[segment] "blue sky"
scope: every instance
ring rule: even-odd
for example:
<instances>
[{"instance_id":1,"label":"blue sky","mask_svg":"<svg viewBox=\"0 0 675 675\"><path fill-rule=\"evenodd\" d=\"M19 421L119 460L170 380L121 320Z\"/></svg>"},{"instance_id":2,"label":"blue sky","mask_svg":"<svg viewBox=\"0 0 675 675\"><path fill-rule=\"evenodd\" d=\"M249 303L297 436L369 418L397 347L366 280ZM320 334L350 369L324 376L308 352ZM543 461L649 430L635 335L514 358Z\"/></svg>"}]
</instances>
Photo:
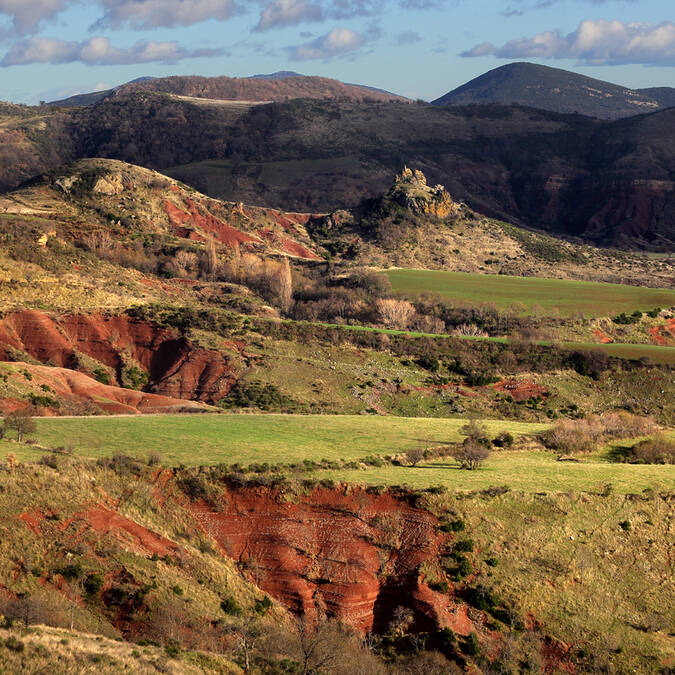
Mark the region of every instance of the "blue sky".
<instances>
[{"instance_id":1,"label":"blue sky","mask_svg":"<svg viewBox=\"0 0 675 675\"><path fill-rule=\"evenodd\" d=\"M632 87L675 86L675 19L671 0L399 0L0 0L0 100L33 103L113 86L141 76L183 74L244 76L286 69L379 87L415 98L433 99L489 69L513 61L530 61L560 67Z\"/></svg>"}]
</instances>

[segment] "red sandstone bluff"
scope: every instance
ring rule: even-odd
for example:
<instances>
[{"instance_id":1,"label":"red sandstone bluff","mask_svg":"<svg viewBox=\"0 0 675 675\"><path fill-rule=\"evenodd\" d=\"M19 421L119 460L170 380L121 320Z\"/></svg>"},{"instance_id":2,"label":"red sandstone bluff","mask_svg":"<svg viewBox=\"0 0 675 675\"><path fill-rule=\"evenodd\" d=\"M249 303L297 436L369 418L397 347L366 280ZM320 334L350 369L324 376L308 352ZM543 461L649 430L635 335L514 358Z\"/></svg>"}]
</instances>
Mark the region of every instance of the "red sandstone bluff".
<instances>
[{"instance_id":1,"label":"red sandstone bluff","mask_svg":"<svg viewBox=\"0 0 675 675\"><path fill-rule=\"evenodd\" d=\"M313 618L323 614L334 616L362 632L385 630L397 606L413 609L416 630L430 630L446 625L465 634L474 628L465 611L461 613L451 597L434 592L425 584L420 571L422 563L432 560L445 551L449 536L439 532L437 519L429 512L412 507L408 502L389 493L377 494L358 487L318 488L306 495L285 495L273 488L249 487L226 491L215 503L193 502L189 508L204 530L216 540L223 554L238 561L260 587L295 612Z\"/></svg>"}]
</instances>

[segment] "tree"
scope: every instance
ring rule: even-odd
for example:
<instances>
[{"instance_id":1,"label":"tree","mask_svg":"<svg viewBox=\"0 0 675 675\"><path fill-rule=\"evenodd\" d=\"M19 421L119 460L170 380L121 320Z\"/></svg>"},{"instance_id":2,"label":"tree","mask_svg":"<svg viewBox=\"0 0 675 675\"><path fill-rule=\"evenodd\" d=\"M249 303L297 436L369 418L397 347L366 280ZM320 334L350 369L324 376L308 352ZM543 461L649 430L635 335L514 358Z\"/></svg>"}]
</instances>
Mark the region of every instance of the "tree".
<instances>
[{"instance_id":1,"label":"tree","mask_svg":"<svg viewBox=\"0 0 675 675\"><path fill-rule=\"evenodd\" d=\"M392 298L384 299L379 297L376 301L376 307L378 311L380 319L385 325L391 328L403 330L407 328L415 312L413 305L407 301Z\"/></svg>"},{"instance_id":2,"label":"tree","mask_svg":"<svg viewBox=\"0 0 675 675\"><path fill-rule=\"evenodd\" d=\"M419 462L423 459L425 455L425 451L421 448L415 448L407 452L406 457L411 466L416 467Z\"/></svg>"},{"instance_id":3,"label":"tree","mask_svg":"<svg viewBox=\"0 0 675 675\"><path fill-rule=\"evenodd\" d=\"M202 261L202 273L205 278L212 281L217 275L219 268L219 263L214 240L209 238L205 245L205 249Z\"/></svg>"},{"instance_id":4,"label":"tree","mask_svg":"<svg viewBox=\"0 0 675 675\"><path fill-rule=\"evenodd\" d=\"M403 606L398 606L393 612L391 621L389 623L389 629L393 635L403 636L411 626L414 620L414 616L412 610Z\"/></svg>"},{"instance_id":5,"label":"tree","mask_svg":"<svg viewBox=\"0 0 675 675\"><path fill-rule=\"evenodd\" d=\"M453 453L453 457L459 462L462 468L472 470L477 470L490 455L490 449L472 438L467 438L459 448Z\"/></svg>"},{"instance_id":6,"label":"tree","mask_svg":"<svg viewBox=\"0 0 675 675\"><path fill-rule=\"evenodd\" d=\"M10 429L16 431L18 442L22 442L25 435L36 431L37 427L36 423L29 411L17 411L6 416L4 422L4 431L5 435Z\"/></svg>"},{"instance_id":7,"label":"tree","mask_svg":"<svg viewBox=\"0 0 675 675\"><path fill-rule=\"evenodd\" d=\"M278 293L280 305L283 311L287 313L290 308L292 303L293 286L291 269L288 257L284 257L281 262L280 267L277 273L277 277Z\"/></svg>"}]
</instances>

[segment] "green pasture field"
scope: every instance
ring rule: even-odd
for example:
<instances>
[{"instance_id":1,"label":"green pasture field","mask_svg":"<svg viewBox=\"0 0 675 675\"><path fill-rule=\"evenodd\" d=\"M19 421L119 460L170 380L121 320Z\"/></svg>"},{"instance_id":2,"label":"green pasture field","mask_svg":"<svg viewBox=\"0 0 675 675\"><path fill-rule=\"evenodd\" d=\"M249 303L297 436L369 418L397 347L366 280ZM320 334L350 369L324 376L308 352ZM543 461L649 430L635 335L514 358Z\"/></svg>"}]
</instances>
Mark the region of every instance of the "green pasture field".
<instances>
[{"instance_id":1,"label":"green pasture field","mask_svg":"<svg viewBox=\"0 0 675 675\"><path fill-rule=\"evenodd\" d=\"M266 414L262 415L182 415L61 418L42 418L37 420L37 432L31 435L43 449L4 441L2 446L3 456L8 451L14 452L19 460L32 461L44 454L44 447L71 447L76 454L91 457L109 456L116 452L143 457L152 452L159 452L165 464L186 466L242 463L295 463L304 460L346 460L363 458L372 455L398 454L414 448L440 445L461 440L460 428L467 422L461 419L409 418L367 416L329 415L311 416ZM489 420L484 423L495 436L504 430L518 435L540 432L548 425L494 420Z\"/></svg>"},{"instance_id":2,"label":"green pasture field","mask_svg":"<svg viewBox=\"0 0 675 675\"><path fill-rule=\"evenodd\" d=\"M374 485L405 485L418 489L438 486L452 490L482 490L495 486L505 486L511 489L530 493L537 492L602 492L605 485L611 484L613 491L619 493L638 493L648 488L660 491L675 491L675 465L643 465L611 463L598 456L581 457L579 462L559 462L555 453L542 451L495 451L480 469L471 471L460 468L452 458L420 464L416 467L387 465L375 468L348 470L332 470L318 471L313 474L315 478Z\"/></svg>"},{"instance_id":3,"label":"green pasture field","mask_svg":"<svg viewBox=\"0 0 675 675\"><path fill-rule=\"evenodd\" d=\"M503 309L521 302L526 308L524 313L531 314L536 304L545 312L569 316L578 312L590 316L610 316L625 312L630 313L636 310L646 311L658 307L669 307L675 305L675 291L606 283L498 275L407 269L394 269L385 271L395 292L405 297L416 297L425 292L437 294L446 299L475 304L491 303Z\"/></svg>"}]
</instances>

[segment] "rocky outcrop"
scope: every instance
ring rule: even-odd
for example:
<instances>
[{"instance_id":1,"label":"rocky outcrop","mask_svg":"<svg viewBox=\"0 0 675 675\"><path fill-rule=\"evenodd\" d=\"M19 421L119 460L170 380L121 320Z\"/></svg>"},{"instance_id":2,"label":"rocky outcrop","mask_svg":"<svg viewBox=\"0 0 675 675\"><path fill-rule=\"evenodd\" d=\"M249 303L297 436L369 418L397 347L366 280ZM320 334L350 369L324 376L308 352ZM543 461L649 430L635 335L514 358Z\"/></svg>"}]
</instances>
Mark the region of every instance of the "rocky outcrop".
<instances>
[{"instance_id":1,"label":"rocky outcrop","mask_svg":"<svg viewBox=\"0 0 675 675\"><path fill-rule=\"evenodd\" d=\"M445 218L458 211L458 205L452 201L450 195L442 185L437 185L433 187L428 186L426 178L421 171L404 167L402 173L396 176L394 185L388 195L392 200L417 214L433 216L439 218Z\"/></svg>"},{"instance_id":2,"label":"rocky outcrop","mask_svg":"<svg viewBox=\"0 0 675 675\"><path fill-rule=\"evenodd\" d=\"M32 360L45 364L83 372L118 386L127 384L130 370L142 381L146 380L144 391L176 399L187 399L212 403L218 401L228 393L236 377L235 369L226 356L216 350L198 347L177 331L125 315L106 315L102 314L53 316L34 310L25 310L8 315L0 321L0 361Z\"/></svg>"}]
</instances>

